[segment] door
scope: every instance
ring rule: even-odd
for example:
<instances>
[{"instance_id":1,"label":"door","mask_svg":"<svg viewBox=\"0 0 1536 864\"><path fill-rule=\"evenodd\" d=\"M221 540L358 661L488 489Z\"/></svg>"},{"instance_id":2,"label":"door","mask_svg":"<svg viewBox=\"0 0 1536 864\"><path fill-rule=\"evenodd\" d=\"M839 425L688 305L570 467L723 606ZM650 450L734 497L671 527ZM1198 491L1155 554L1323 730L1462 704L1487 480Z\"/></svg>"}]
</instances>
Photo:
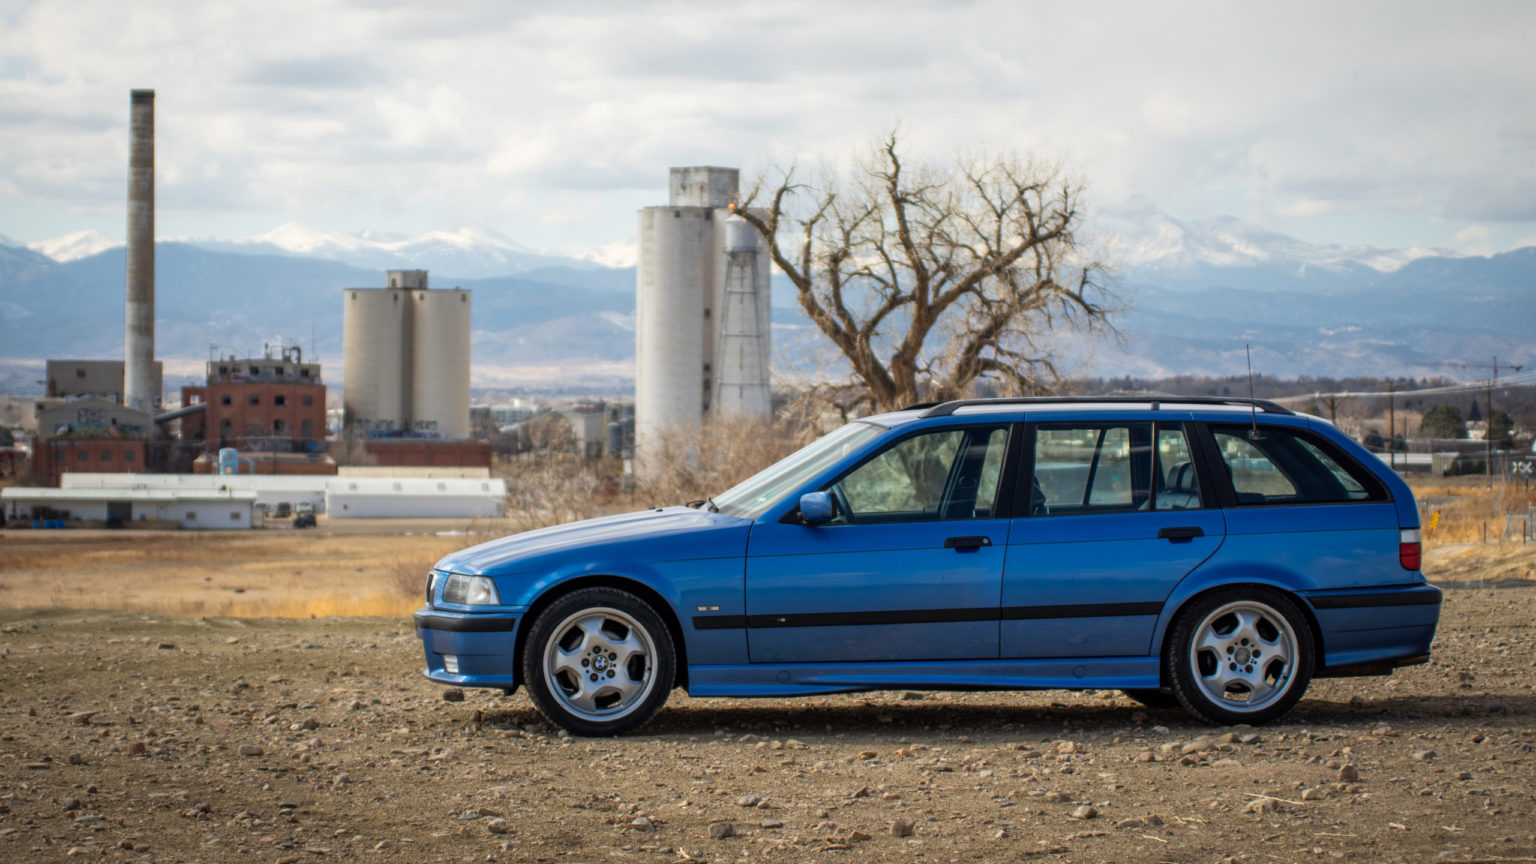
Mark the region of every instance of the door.
<instances>
[{"instance_id":1,"label":"door","mask_svg":"<svg viewBox=\"0 0 1536 864\"><path fill-rule=\"evenodd\" d=\"M750 661L762 663L969 659L996 658L998 650L997 605L1009 525L1005 476L1011 426L1005 423L936 428L902 438L845 473L828 486L836 508L831 522L814 526L773 522L754 526L749 543L746 576L746 602Z\"/></svg>"},{"instance_id":2,"label":"door","mask_svg":"<svg viewBox=\"0 0 1536 864\"><path fill-rule=\"evenodd\" d=\"M1224 518L1206 489L1210 482L1192 454L1188 431L1183 423L1132 421L1033 424L1026 432L1027 459L1019 477L1019 505L1012 526L1002 588L1000 646L1004 658L1145 656L1153 651L1152 634L1166 598L1182 578L1211 556L1224 539Z\"/></svg>"}]
</instances>

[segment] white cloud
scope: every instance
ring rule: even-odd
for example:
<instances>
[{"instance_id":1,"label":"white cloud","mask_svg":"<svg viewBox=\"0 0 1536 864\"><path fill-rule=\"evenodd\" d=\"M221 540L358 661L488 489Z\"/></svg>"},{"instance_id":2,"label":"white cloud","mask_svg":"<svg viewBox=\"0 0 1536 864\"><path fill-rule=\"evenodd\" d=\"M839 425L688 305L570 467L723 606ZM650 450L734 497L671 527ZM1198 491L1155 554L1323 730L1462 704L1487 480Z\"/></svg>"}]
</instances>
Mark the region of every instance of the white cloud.
<instances>
[{"instance_id":1,"label":"white cloud","mask_svg":"<svg viewBox=\"0 0 1536 864\"><path fill-rule=\"evenodd\" d=\"M0 102L0 212L120 214L124 192L128 88L156 87L161 178L159 218L169 233L246 233L293 220L342 231L369 228L410 233L463 224L486 224L539 247L632 238L633 208L662 200L669 165L739 164L749 177L771 164L839 159L870 136L900 124L913 150L942 156L959 150L1025 148L1063 159L1104 200L1141 193L1191 218L1212 215L1211 201L1280 229L1327 218L1330 231L1363 231L1384 212L1416 215L1418 227L1401 244L1436 242L1452 226L1496 221L1536 226L1535 124L1527 107L1536 77L1522 42L1536 27L1536 6L1394 4L1112 4L1092 9L988 0L963 4L602 2L532 6L482 1L431 7L411 2L121 3L102 0L44 0L0 15ZM26 241L27 224L0 225Z\"/></svg>"}]
</instances>

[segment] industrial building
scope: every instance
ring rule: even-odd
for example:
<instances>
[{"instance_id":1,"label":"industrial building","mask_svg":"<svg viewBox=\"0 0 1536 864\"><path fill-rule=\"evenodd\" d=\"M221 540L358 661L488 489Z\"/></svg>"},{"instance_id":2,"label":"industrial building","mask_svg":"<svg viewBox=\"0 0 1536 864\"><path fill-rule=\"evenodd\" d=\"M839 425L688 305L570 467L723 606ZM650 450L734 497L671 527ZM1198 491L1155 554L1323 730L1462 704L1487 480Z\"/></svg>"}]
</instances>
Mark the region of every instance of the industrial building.
<instances>
[{"instance_id":1,"label":"industrial building","mask_svg":"<svg viewBox=\"0 0 1536 864\"><path fill-rule=\"evenodd\" d=\"M47 398L67 399L73 397L97 396L122 403L124 388L124 362L114 360L93 360L51 359L46 361L45 394ZM162 392L163 364L158 360L151 364L151 387L157 396Z\"/></svg>"},{"instance_id":2,"label":"industrial building","mask_svg":"<svg viewBox=\"0 0 1536 864\"><path fill-rule=\"evenodd\" d=\"M36 413L38 438L33 451L33 474L49 485L57 485L62 474L74 471L138 473L146 470L148 437L153 424L149 415L102 397L94 396L58 403L41 402Z\"/></svg>"},{"instance_id":3,"label":"industrial building","mask_svg":"<svg viewBox=\"0 0 1536 864\"><path fill-rule=\"evenodd\" d=\"M338 477L328 481L326 488L326 512L330 518L495 518L505 515L507 489L503 479L451 479Z\"/></svg>"},{"instance_id":4,"label":"industrial building","mask_svg":"<svg viewBox=\"0 0 1536 864\"><path fill-rule=\"evenodd\" d=\"M183 387L183 408L202 403L207 406L201 417L190 415L183 420L183 436L204 439L208 451L231 447L244 451L317 452L323 449L325 434L325 388L321 380L320 363L302 363L302 350L296 346L279 346L278 357L269 350L263 358L222 358L208 362L206 384L202 387Z\"/></svg>"},{"instance_id":5,"label":"industrial building","mask_svg":"<svg viewBox=\"0 0 1536 864\"><path fill-rule=\"evenodd\" d=\"M147 488L66 488L8 487L0 490L0 508L5 514L7 524L15 525L60 520L73 527L135 527L157 528L176 527L189 530L243 530L255 527L255 492L247 490L178 490Z\"/></svg>"},{"instance_id":6,"label":"industrial building","mask_svg":"<svg viewBox=\"0 0 1536 864\"><path fill-rule=\"evenodd\" d=\"M202 474L145 474L129 477L119 474L87 473L70 472L61 478L60 488L67 490L105 490L144 489L193 495L228 490L253 493L256 508L270 512L294 511L300 503L307 503L320 513L324 510L325 484L329 477L306 475L281 475L275 476L246 474L232 475Z\"/></svg>"},{"instance_id":7,"label":"industrial building","mask_svg":"<svg viewBox=\"0 0 1536 864\"><path fill-rule=\"evenodd\" d=\"M351 288L344 291L345 431L372 439L409 437L460 441L469 437L471 291L430 289L427 270L387 271L387 287L380 289Z\"/></svg>"},{"instance_id":8,"label":"industrial building","mask_svg":"<svg viewBox=\"0 0 1536 864\"><path fill-rule=\"evenodd\" d=\"M16 500L27 502L18 513L18 519L33 519L28 508L38 504L60 510L60 501L119 501L131 492L140 500L165 504L167 513L175 513L168 501L222 501L227 492L249 502L259 512L288 512L305 503L332 518L495 518L505 514L507 487L504 479L481 476L462 477L388 476L363 476L369 471L336 477L304 476L145 474L134 476L107 474L67 474L61 489L24 489L15 491ZM100 509L74 509L67 515L46 518L96 519ZM205 515L199 523L183 527L236 527L212 524ZM69 493L61 497L47 493Z\"/></svg>"},{"instance_id":9,"label":"industrial building","mask_svg":"<svg viewBox=\"0 0 1536 864\"><path fill-rule=\"evenodd\" d=\"M708 417L769 416L770 285L769 260L756 232L730 209L738 196L739 170L706 166L670 169L670 204L639 211L636 340L636 445L642 456L648 439L671 427L696 425Z\"/></svg>"}]
</instances>

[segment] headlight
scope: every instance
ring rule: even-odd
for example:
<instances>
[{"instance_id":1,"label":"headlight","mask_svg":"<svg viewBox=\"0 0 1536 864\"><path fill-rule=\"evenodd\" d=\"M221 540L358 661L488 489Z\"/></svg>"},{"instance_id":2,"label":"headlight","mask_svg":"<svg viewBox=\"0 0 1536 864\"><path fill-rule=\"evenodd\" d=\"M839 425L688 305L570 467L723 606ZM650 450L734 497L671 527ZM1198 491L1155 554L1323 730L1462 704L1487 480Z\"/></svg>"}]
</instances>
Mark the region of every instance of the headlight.
<instances>
[{"instance_id":1,"label":"headlight","mask_svg":"<svg viewBox=\"0 0 1536 864\"><path fill-rule=\"evenodd\" d=\"M500 605L499 597L493 580L488 577L453 574L448 576L443 592L443 603L469 605Z\"/></svg>"}]
</instances>

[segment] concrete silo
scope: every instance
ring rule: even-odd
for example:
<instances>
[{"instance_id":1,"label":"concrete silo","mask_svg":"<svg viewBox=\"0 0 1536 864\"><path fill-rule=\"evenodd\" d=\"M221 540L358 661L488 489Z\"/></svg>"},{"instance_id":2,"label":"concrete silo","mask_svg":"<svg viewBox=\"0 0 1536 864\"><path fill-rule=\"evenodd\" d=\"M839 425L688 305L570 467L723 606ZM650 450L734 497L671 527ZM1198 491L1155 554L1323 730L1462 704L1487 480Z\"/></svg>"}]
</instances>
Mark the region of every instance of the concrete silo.
<instances>
[{"instance_id":1,"label":"concrete silo","mask_svg":"<svg viewBox=\"0 0 1536 864\"><path fill-rule=\"evenodd\" d=\"M743 219L734 215L725 221L724 248L726 263L720 305L712 410L719 416L766 416L770 413L768 340L769 292L767 262L761 253L758 232Z\"/></svg>"},{"instance_id":2,"label":"concrete silo","mask_svg":"<svg viewBox=\"0 0 1536 864\"><path fill-rule=\"evenodd\" d=\"M432 437L457 440L469 438L471 291L461 290L430 290L427 271L388 271L386 289L345 289L344 346L345 367L344 424L349 431L369 437Z\"/></svg>"},{"instance_id":3,"label":"concrete silo","mask_svg":"<svg viewBox=\"0 0 1536 864\"><path fill-rule=\"evenodd\" d=\"M765 253L754 241L749 248L745 236L728 237L731 206L738 193L739 171L707 166L671 169L669 205L646 208L639 212L636 341L636 447L643 452L647 442L669 427L695 425L709 416L764 416L768 415L769 269ZM728 296L727 275L741 276ZM727 309L735 310L729 326L722 326ZM722 373L729 387L720 388Z\"/></svg>"},{"instance_id":4,"label":"concrete silo","mask_svg":"<svg viewBox=\"0 0 1536 864\"><path fill-rule=\"evenodd\" d=\"M346 289L344 303L344 425L349 429L365 432L404 429L407 423L412 347L409 336L411 308L409 292L401 290Z\"/></svg>"},{"instance_id":5,"label":"concrete silo","mask_svg":"<svg viewBox=\"0 0 1536 864\"><path fill-rule=\"evenodd\" d=\"M469 438L471 301L469 290L421 290L412 292L412 364L410 398L410 413L414 427L420 431L430 432L434 430L443 438L458 440Z\"/></svg>"}]
</instances>

